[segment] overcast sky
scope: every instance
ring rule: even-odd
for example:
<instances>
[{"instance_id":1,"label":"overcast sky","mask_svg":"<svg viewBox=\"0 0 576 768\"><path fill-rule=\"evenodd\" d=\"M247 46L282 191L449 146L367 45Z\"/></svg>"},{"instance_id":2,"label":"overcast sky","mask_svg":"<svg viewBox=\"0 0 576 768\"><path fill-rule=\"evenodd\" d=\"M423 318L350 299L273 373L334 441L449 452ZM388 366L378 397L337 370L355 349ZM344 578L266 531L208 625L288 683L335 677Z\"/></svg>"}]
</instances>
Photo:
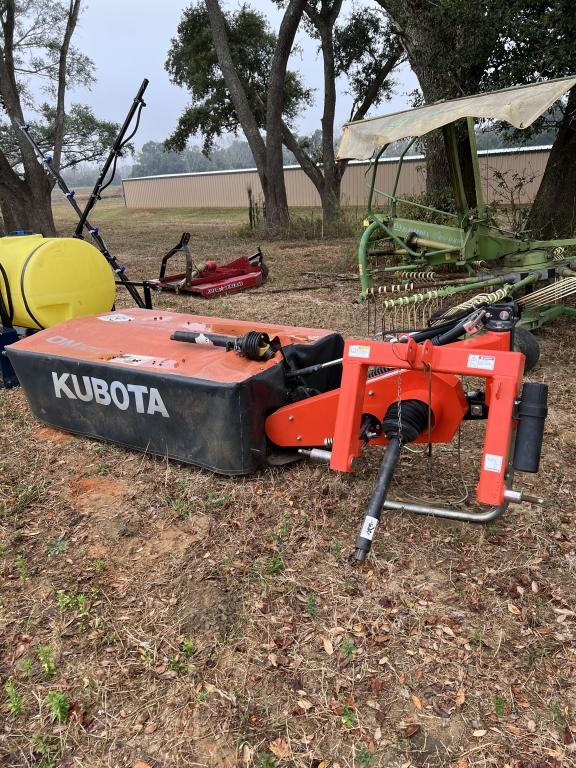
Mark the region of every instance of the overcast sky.
<instances>
[{"instance_id":1,"label":"overcast sky","mask_svg":"<svg viewBox=\"0 0 576 768\"><path fill-rule=\"evenodd\" d=\"M143 78L147 77L150 81L145 98L147 106L142 115L141 125L135 141L137 149L148 140L162 141L170 134L188 100L186 91L170 82L164 67L167 52L183 11L190 3L185 0L163 0L158 3L148 3L141 0L86 0L84 12L79 22L74 40L75 45L92 59L95 65L96 80L90 91L80 89L70 94L69 100L90 104L98 117L122 122ZM293 55L289 68L300 71L306 84L316 89L313 105L302 114L296 125L298 132L308 134L319 128L322 103L322 74L318 62L317 43L303 36L299 40L303 52ZM387 112L409 106L407 94L417 87L417 82L409 69L405 68L397 78L399 82L393 102L381 106L380 111ZM268 15L273 26L277 27L280 15L275 5L269 0L250 0L250 4ZM340 90L336 121L337 127L347 119L350 109L350 99L342 92L345 86L342 82ZM225 8L239 8L239 2L226 2Z\"/></svg>"}]
</instances>

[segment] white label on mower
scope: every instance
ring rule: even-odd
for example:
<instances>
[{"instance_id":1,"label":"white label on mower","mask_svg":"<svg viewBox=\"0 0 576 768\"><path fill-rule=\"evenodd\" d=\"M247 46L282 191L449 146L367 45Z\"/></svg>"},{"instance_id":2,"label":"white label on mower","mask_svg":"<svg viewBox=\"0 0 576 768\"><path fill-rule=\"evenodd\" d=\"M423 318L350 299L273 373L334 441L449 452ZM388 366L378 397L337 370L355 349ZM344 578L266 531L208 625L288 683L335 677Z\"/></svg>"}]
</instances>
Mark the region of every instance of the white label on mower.
<instances>
[{"instance_id":1,"label":"white label on mower","mask_svg":"<svg viewBox=\"0 0 576 768\"><path fill-rule=\"evenodd\" d=\"M136 367L141 366L148 366L172 369L177 367L178 363L174 360L141 355L124 354L113 358L109 358L108 362L120 363Z\"/></svg>"},{"instance_id":2,"label":"white label on mower","mask_svg":"<svg viewBox=\"0 0 576 768\"><path fill-rule=\"evenodd\" d=\"M378 521L375 517L367 516L364 521L361 531L360 536L371 541L373 538L376 531L378 525Z\"/></svg>"},{"instance_id":3,"label":"white label on mower","mask_svg":"<svg viewBox=\"0 0 576 768\"><path fill-rule=\"evenodd\" d=\"M489 370L494 370L496 360L494 356L487 355L469 354L468 357L467 367L472 369Z\"/></svg>"},{"instance_id":4,"label":"white label on mower","mask_svg":"<svg viewBox=\"0 0 576 768\"><path fill-rule=\"evenodd\" d=\"M118 323L123 322L128 322L133 321L134 318L124 314L118 313L112 313L114 314L102 315L96 318L102 321Z\"/></svg>"},{"instance_id":5,"label":"white label on mower","mask_svg":"<svg viewBox=\"0 0 576 768\"><path fill-rule=\"evenodd\" d=\"M212 340L206 336L202 333L201 333L196 337L195 342L196 344L211 345L213 344Z\"/></svg>"},{"instance_id":6,"label":"white label on mower","mask_svg":"<svg viewBox=\"0 0 576 768\"><path fill-rule=\"evenodd\" d=\"M369 345L364 345L354 344L349 347L348 356L350 357L368 359L370 355L370 349L371 349Z\"/></svg>"},{"instance_id":7,"label":"white label on mower","mask_svg":"<svg viewBox=\"0 0 576 768\"><path fill-rule=\"evenodd\" d=\"M491 472L500 473L502 469L503 463L503 457L499 455L490 454L486 454L484 460L484 470Z\"/></svg>"},{"instance_id":8,"label":"white label on mower","mask_svg":"<svg viewBox=\"0 0 576 768\"><path fill-rule=\"evenodd\" d=\"M113 405L123 411L127 410L131 407L135 409L137 413L152 415L158 413L169 419L169 414L157 389L139 385L130 384L126 385L118 381L108 382L99 378L66 373L59 374L52 372L54 391L57 398L65 397L72 400L79 400L83 402L94 402L100 405L108 406Z\"/></svg>"}]
</instances>

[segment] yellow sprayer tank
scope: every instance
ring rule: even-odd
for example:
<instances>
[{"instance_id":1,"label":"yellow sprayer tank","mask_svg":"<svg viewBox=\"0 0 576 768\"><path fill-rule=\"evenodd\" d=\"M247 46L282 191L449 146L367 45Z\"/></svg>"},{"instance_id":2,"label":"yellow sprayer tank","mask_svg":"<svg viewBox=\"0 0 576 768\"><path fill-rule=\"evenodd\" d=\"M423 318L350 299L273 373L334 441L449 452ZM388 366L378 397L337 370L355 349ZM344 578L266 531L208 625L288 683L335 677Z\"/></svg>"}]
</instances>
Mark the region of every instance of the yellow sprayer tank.
<instances>
[{"instance_id":1,"label":"yellow sprayer tank","mask_svg":"<svg viewBox=\"0 0 576 768\"><path fill-rule=\"evenodd\" d=\"M101 252L85 241L74 238L45 238L41 235L8 236L0 238L0 291L7 307L12 306L12 325L35 329L50 327L69 319L109 311L115 302L115 283L113 271Z\"/></svg>"}]
</instances>

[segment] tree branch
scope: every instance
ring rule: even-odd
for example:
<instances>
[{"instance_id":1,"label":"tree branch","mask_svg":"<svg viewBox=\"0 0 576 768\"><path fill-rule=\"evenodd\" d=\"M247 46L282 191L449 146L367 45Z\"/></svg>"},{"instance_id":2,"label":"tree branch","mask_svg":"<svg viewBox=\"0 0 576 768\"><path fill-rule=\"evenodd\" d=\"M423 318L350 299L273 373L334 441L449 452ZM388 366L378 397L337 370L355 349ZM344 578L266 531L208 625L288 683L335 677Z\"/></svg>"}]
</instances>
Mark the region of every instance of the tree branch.
<instances>
[{"instance_id":1,"label":"tree branch","mask_svg":"<svg viewBox=\"0 0 576 768\"><path fill-rule=\"evenodd\" d=\"M384 65L374 78L366 90L361 103L350 115L350 121L360 120L364 117L376 99L381 88L385 81L392 71L397 65L402 57L402 54L399 50L396 54L391 54Z\"/></svg>"},{"instance_id":2,"label":"tree branch","mask_svg":"<svg viewBox=\"0 0 576 768\"><path fill-rule=\"evenodd\" d=\"M67 21L63 39L59 54L57 97L55 116L53 162L54 169L58 171L61 163L62 149L64 135L65 113L65 98L66 82L67 60L70 43L73 34L77 23L80 7L81 0L70 0Z\"/></svg>"},{"instance_id":3,"label":"tree branch","mask_svg":"<svg viewBox=\"0 0 576 768\"><path fill-rule=\"evenodd\" d=\"M245 89L236 71L230 49L224 16L220 6L218 0L205 0L218 61L240 122L249 144L261 178L266 180L266 148L258 126L249 104Z\"/></svg>"},{"instance_id":4,"label":"tree branch","mask_svg":"<svg viewBox=\"0 0 576 768\"><path fill-rule=\"evenodd\" d=\"M266 104L266 156L267 172L274 175L283 174L283 163L282 150L283 138L281 128L284 103L284 86L288 61L296 33L302 17L307 0L290 0L281 22L271 63Z\"/></svg>"},{"instance_id":5,"label":"tree branch","mask_svg":"<svg viewBox=\"0 0 576 768\"><path fill-rule=\"evenodd\" d=\"M320 193L324 185L324 176L318 167L300 144L288 126L282 120L282 133L284 145L292 152L302 169L310 179Z\"/></svg>"}]
</instances>

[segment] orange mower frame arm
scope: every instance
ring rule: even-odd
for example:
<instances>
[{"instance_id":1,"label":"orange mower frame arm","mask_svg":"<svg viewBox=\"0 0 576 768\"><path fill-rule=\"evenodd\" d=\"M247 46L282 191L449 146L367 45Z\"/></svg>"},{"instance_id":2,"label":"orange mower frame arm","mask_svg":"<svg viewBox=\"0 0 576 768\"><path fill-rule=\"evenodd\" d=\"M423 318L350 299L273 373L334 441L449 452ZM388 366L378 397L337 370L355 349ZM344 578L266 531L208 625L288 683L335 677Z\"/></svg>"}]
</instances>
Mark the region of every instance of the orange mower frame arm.
<instances>
[{"instance_id":1,"label":"orange mower frame arm","mask_svg":"<svg viewBox=\"0 0 576 768\"><path fill-rule=\"evenodd\" d=\"M284 447L331 446L330 469L351 473L354 460L360 456L366 444L386 444L386 438L380 434L363 440L360 433L363 417L369 414L381 421L390 405L398 400L419 400L429 405L433 416L428 428L414 442L449 443L468 411L468 405L460 380L460 376L481 377L486 382L485 401L488 408L479 480L476 490L478 502L498 506L505 504L510 461L516 426L514 411L521 385L524 367L524 355L510 351L510 333L489 331L483 335L442 346L434 346L429 340L419 344L412 340L391 342L364 340L347 340L344 347L341 385L338 389L288 405L274 412L266 421L266 432L271 442ZM369 378L369 369L380 367L393 370Z\"/></svg>"}]
</instances>

